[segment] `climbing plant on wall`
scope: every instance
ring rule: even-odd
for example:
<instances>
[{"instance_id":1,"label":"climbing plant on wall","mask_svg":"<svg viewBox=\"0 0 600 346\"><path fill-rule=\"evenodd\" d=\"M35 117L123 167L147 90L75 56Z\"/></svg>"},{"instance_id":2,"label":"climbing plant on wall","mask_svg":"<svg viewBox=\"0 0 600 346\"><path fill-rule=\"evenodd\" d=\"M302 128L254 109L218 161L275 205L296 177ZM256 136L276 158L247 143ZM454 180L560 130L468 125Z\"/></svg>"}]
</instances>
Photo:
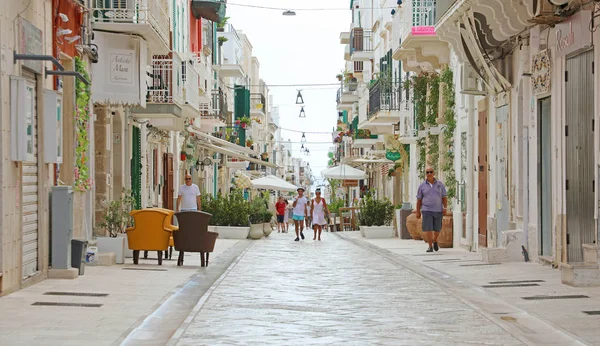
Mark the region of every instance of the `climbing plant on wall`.
<instances>
[{"instance_id":1,"label":"climbing plant on wall","mask_svg":"<svg viewBox=\"0 0 600 346\"><path fill-rule=\"evenodd\" d=\"M76 102L75 119L76 145L75 152L74 187L76 191L84 192L91 190L94 180L90 177L88 165L89 159L89 139L90 117L90 101L91 93L90 86L76 79ZM75 61L75 69L89 82L90 78L86 70L86 63L76 56Z\"/></svg>"},{"instance_id":2,"label":"climbing plant on wall","mask_svg":"<svg viewBox=\"0 0 600 346\"><path fill-rule=\"evenodd\" d=\"M425 129L427 114L427 109L426 105L427 97L427 75L423 73L412 76L410 80L407 81L405 88L412 88L413 92L413 100L415 112L415 117L416 125L415 127L419 132ZM427 153L426 138L419 138L417 141L418 154L417 167L417 171L420 177L424 179L424 171Z\"/></svg>"},{"instance_id":3,"label":"climbing plant on wall","mask_svg":"<svg viewBox=\"0 0 600 346\"><path fill-rule=\"evenodd\" d=\"M439 101L440 91L440 76L436 73L431 73L426 76L428 77L427 82L429 93L427 97L427 112L426 121L428 126L433 127L438 126ZM432 167L438 173L439 151L439 136L437 135L428 134L427 143L428 141L427 153L429 157L427 164Z\"/></svg>"},{"instance_id":4,"label":"climbing plant on wall","mask_svg":"<svg viewBox=\"0 0 600 346\"><path fill-rule=\"evenodd\" d=\"M456 195L456 176L454 168L454 134L456 127L455 100L455 93L453 75L453 71L448 68L442 71L440 80L443 84L442 93L445 106L445 112L443 118L446 125L443 134L443 144L447 150L446 154L442 157L442 171L444 174L448 197L453 199Z\"/></svg>"}]
</instances>

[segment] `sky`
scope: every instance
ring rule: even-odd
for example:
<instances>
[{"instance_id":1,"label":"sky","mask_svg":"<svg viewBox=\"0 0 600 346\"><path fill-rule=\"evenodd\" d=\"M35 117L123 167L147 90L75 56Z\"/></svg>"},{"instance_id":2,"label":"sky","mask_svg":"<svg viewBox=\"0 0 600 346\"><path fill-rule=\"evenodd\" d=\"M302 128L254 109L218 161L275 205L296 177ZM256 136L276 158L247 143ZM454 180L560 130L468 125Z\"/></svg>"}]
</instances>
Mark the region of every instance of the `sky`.
<instances>
[{"instance_id":1,"label":"sky","mask_svg":"<svg viewBox=\"0 0 600 346\"><path fill-rule=\"evenodd\" d=\"M340 44L339 38L341 31L349 31L351 21L350 0L229 0L227 6L228 23L236 29L245 33L253 46L253 55L259 59L261 78L269 85L324 84L338 83L336 75L344 69L344 46ZM317 179L322 178L320 172L326 168L329 148L333 145L331 133L337 123L336 96L338 86L280 87L273 86L268 89L273 97L273 104L280 107L280 125L282 129L292 129L299 132L282 130L283 140L291 139L294 148L292 156L302 158L310 163L313 173ZM296 104L297 89L302 89L306 118L299 118L300 106ZM283 16L281 10L246 7L241 5L259 6L291 9L296 11L297 16ZM310 151L310 157L300 152L302 132L305 132L307 147ZM325 8L341 10L317 10L303 11L300 9L327 9ZM328 134L318 134L309 132L328 132Z\"/></svg>"}]
</instances>

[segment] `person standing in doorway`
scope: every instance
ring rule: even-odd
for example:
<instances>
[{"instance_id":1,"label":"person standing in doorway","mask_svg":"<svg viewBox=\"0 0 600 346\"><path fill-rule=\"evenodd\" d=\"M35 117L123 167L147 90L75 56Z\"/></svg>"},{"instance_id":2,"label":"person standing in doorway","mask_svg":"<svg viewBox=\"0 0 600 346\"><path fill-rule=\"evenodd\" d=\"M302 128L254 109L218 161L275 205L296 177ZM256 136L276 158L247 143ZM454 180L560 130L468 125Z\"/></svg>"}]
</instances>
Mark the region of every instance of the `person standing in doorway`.
<instances>
[{"instance_id":1,"label":"person standing in doorway","mask_svg":"<svg viewBox=\"0 0 600 346\"><path fill-rule=\"evenodd\" d=\"M435 173L432 167L426 167L426 179L421 184L418 189L417 196L417 219L423 217L422 226L422 230L429 247L426 252L438 251L439 247L437 242L441 229L443 216L446 212L447 208L447 193L445 185L440 181L435 178Z\"/></svg>"},{"instance_id":2,"label":"person standing in doorway","mask_svg":"<svg viewBox=\"0 0 600 346\"><path fill-rule=\"evenodd\" d=\"M296 237L295 241L299 241L300 237L305 240L304 234L303 236L304 222L305 219L308 215L308 210L307 206L309 202L307 198L304 195L305 189L301 187L297 189L298 195L294 200L293 205L292 203L293 211L292 218L294 222L295 228Z\"/></svg>"},{"instance_id":3,"label":"person standing in doorway","mask_svg":"<svg viewBox=\"0 0 600 346\"><path fill-rule=\"evenodd\" d=\"M318 241L321 241L321 234L323 226L327 224L325 215L329 213L326 202L321 196L321 191L318 187L315 192L316 197L311 201L311 210L310 215L312 215L312 222L313 226L314 234L313 240L317 240L318 235Z\"/></svg>"},{"instance_id":4,"label":"person standing in doorway","mask_svg":"<svg viewBox=\"0 0 600 346\"><path fill-rule=\"evenodd\" d=\"M186 174L185 179L185 184L180 187L179 190L177 202L177 210L182 212L187 211L201 211L201 196L199 188L197 185L192 183L192 177L190 174Z\"/></svg>"},{"instance_id":5,"label":"person standing in doorway","mask_svg":"<svg viewBox=\"0 0 600 346\"><path fill-rule=\"evenodd\" d=\"M283 232L285 232L284 216L286 212L286 204L284 201L284 197L280 196L275 206L277 215L277 227L278 233Z\"/></svg>"}]
</instances>

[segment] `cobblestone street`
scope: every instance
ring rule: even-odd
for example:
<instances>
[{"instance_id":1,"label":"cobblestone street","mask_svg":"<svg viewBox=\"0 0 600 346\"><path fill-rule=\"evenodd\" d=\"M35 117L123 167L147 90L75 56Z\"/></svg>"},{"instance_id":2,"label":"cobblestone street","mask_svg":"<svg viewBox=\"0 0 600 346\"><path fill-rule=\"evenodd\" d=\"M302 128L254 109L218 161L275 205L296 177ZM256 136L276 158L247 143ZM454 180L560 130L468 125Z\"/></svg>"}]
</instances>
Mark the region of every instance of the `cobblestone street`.
<instances>
[{"instance_id":1,"label":"cobblestone street","mask_svg":"<svg viewBox=\"0 0 600 346\"><path fill-rule=\"evenodd\" d=\"M325 234L322 242L312 241L312 232L308 232L307 240L299 243L293 242L290 235L274 235L267 240L255 242L217 285L196 315L185 326L176 345L306 345L310 344L363 345L465 345L519 345L521 342L480 314L448 293L435 283L330 233Z\"/></svg>"}]
</instances>

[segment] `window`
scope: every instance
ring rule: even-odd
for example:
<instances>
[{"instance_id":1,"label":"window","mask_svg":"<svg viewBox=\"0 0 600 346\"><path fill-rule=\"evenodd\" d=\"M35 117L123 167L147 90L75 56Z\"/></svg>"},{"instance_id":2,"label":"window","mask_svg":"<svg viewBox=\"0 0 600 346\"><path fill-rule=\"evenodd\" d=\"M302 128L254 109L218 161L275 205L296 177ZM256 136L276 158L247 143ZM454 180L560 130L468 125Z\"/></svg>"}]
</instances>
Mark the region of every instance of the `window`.
<instances>
[{"instance_id":1,"label":"window","mask_svg":"<svg viewBox=\"0 0 600 346\"><path fill-rule=\"evenodd\" d=\"M62 163L63 152L62 141L63 143L62 112L62 100L58 96L56 104L56 148L58 163Z\"/></svg>"},{"instance_id":2,"label":"window","mask_svg":"<svg viewBox=\"0 0 600 346\"><path fill-rule=\"evenodd\" d=\"M35 126L36 128L35 119L35 91L33 83L27 81L25 96L25 111L24 116L26 133L26 155L27 161L34 161L35 147L36 146L35 139Z\"/></svg>"}]
</instances>

